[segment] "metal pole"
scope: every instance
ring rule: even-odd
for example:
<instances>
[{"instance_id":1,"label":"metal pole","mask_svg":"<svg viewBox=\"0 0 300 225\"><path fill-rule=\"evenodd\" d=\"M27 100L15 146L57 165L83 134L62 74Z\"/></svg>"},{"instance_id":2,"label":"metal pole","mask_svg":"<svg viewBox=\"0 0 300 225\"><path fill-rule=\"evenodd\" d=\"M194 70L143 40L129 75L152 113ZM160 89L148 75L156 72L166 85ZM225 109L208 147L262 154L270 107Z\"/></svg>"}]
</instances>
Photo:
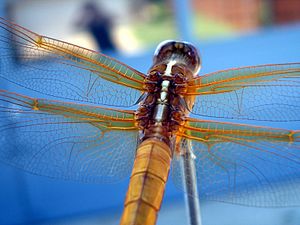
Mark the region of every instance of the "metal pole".
<instances>
[{"instance_id":1,"label":"metal pole","mask_svg":"<svg viewBox=\"0 0 300 225\"><path fill-rule=\"evenodd\" d=\"M182 146L183 154L181 159L182 161L183 177L183 181L185 192L185 199L187 207L187 211L190 225L201 225L200 205L198 193L197 186L196 172L194 162L195 157L193 154L192 146L190 141L185 139L183 142Z\"/></svg>"},{"instance_id":2,"label":"metal pole","mask_svg":"<svg viewBox=\"0 0 300 225\"><path fill-rule=\"evenodd\" d=\"M183 155L181 159L182 163L183 183L185 190L185 198L189 220L189 225L201 225L200 206L198 192L197 187L196 170L195 172L194 157L190 141L184 139L182 146ZM191 4L190 0L173 0L174 12L177 28L179 34L179 38L183 40L192 42L194 40L193 29Z\"/></svg>"}]
</instances>

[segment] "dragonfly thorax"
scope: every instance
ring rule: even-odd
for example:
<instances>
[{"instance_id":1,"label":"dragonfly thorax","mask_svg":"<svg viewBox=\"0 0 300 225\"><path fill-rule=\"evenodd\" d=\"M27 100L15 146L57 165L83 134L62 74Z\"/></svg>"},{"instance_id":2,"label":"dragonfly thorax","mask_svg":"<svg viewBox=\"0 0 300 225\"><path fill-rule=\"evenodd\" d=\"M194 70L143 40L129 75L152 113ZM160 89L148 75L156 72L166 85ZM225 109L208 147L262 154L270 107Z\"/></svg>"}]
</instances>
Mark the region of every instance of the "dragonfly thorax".
<instances>
[{"instance_id":1,"label":"dragonfly thorax","mask_svg":"<svg viewBox=\"0 0 300 225\"><path fill-rule=\"evenodd\" d=\"M161 63L152 67L145 81L147 92L144 99L137 112L137 119L139 126L144 132L144 139L152 137L158 138L168 143L171 136L177 132L179 126L183 123L185 112L187 111L185 103L183 99L182 94L186 92L188 78L193 76L192 72L183 64L179 63L175 60L170 60L170 61Z\"/></svg>"}]
</instances>

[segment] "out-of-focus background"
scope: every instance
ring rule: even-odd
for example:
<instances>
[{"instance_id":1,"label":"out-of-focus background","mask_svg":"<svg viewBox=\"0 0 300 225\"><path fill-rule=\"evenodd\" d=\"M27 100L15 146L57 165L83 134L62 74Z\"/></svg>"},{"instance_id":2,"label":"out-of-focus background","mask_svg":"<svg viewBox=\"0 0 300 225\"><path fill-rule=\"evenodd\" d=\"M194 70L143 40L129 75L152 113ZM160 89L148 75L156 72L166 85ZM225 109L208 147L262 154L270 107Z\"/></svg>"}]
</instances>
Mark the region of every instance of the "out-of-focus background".
<instances>
[{"instance_id":1,"label":"out-of-focus background","mask_svg":"<svg viewBox=\"0 0 300 225\"><path fill-rule=\"evenodd\" d=\"M73 43L105 53L145 73L151 64L152 55L158 42L168 39L178 39L192 41L200 50L203 60L201 74L227 68L251 65L300 61L300 0L142 0L91 0L3 0L0 3L0 15L38 33ZM0 163L0 225L24 224L59 225L88 224L118 224L126 191L128 180L115 184L83 184L66 181L62 181L31 175ZM201 202L201 214L203 225L300 225L300 208L254 208L214 202ZM175 188L170 180L167 186L166 194L158 221L158 225L180 225L187 224L183 193ZM6 86L1 79L0 87Z\"/></svg>"}]
</instances>

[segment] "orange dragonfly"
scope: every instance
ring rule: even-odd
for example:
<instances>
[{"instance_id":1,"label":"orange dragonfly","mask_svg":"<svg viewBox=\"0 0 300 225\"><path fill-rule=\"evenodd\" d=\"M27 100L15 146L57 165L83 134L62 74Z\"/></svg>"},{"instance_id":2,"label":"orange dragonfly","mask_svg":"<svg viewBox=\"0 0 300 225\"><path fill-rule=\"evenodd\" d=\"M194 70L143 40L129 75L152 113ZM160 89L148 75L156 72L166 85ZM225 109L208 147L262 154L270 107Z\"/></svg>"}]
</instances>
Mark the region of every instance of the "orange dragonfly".
<instances>
[{"instance_id":1,"label":"orange dragonfly","mask_svg":"<svg viewBox=\"0 0 300 225\"><path fill-rule=\"evenodd\" d=\"M201 61L195 46L185 42L167 41L159 45L154 55L153 64L146 75L108 56L74 45L37 34L0 18L1 78L27 89L44 95L51 99L29 97L4 90L0 90L0 124L1 142L0 157L1 161L35 174L58 178L90 182L108 182L117 181L131 174L129 186L124 205L124 209L120 224L155 224L172 162L172 174L175 184L181 186L183 174L180 165L179 158L185 156L190 144L192 147L200 196L205 199L257 206L277 206L296 205L300 203L299 193L300 163L300 131L276 128L275 124L300 121L300 63L293 63L247 67L220 71L198 77ZM271 127L253 125L268 121ZM280 181L284 181L286 185L281 187Z\"/></svg>"}]
</instances>

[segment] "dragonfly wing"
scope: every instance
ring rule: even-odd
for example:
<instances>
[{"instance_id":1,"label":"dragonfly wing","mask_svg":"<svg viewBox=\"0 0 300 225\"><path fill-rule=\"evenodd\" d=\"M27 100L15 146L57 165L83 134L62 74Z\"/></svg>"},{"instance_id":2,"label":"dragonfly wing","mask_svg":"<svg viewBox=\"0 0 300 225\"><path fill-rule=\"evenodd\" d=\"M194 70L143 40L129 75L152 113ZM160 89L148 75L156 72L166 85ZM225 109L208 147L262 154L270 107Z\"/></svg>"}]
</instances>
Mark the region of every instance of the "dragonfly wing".
<instances>
[{"instance_id":1,"label":"dragonfly wing","mask_svg":"<svg viewBox=\"0 0 300 225\"><path fill-rule=\"evenodd\" d=\"M188 94L192 94L199 95L196 100L192 112L198 115L211 117L254 120L269 121L300 121L300 63L292 63L290 64L267 65L247 67L221 71L196 78L190 82Z\"/></svg>"},{"instance_id":2,"label":"dragonfly wing","mask_svg":"<svg viewBox=\"0 0 300 225\"><path fill-rule=\"evenodd\" d=\"M143 74L116 60L102 54L61 41L39 35L17 25L0 18L0 48L1 64L0 77L14 83L29 89L40 92L47 95L66 99L82 101L99 104L103 104L119 106L129 106L135 104L143 90L143 84L144 76Z\"/></svg>"},{"instance_id":3,"label":"dragonfly wing","mask_svg":"<svg viewBox=\"0 0 300 225\"><path fill-rule=\"evenodd\" d=\"M300 205L300 197L299 193L300 181L300 132L281 129L275 129L264 127L206 121L193 121L187 126L187 130L184 137L192 140L193 151L195 158L195 164L199 194L201 199L211 200L258 207L291 206ZM182 186L182 173L180 165L180 161L175 159L173 165L173 178L178 186Z\"/></svg>"},{"instance_id":4,"label":"dragonfly wing","mask_svg":"<svg viewBox=\"0 0 300 225\"><path fill-rule=\"evenodd\" d=\"M4 91L0 91L0 160L13 166L35 174L58 178L76 180L86 182L113 182L125 177L130 174L134 158L137 141L137 131L134 126L133 119L133 112L116 110L98 107L38 99L34 99Z\"/></svg>"}]
</instances>

